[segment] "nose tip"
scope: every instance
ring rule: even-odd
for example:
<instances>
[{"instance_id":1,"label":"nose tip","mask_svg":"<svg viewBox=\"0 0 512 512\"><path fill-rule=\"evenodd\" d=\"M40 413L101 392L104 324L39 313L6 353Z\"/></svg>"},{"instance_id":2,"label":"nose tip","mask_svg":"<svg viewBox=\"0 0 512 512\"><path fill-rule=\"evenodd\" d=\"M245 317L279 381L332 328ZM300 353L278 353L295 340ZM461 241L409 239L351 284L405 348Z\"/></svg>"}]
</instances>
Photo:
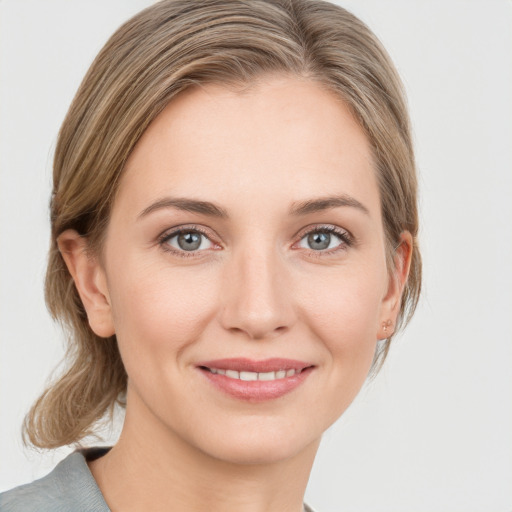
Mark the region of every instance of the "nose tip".
<instances>
[{"instance_id":1,"label":"nose tip","mask_svg":"<svg viewBox=\"0 0 512 512\"><path fill-rule=\"evenodd\" d=\"M221 320L223 327L233 333L242 333L250 339L257 340L272 338L286 332L293 322L293 310L285 271L271 258L257 258L253 255L231 268L223 291L224 299L224 306Z\"/></svg>"},{"instance_id":2,"label":"nose tip","mask_svg":"<svg viewBox=\"0 0 512 512\"><path fill-rule=\"evenodd\" d=\"M249 338L253 340L260 340L272 338L284 332L288 329L288 326L280 323L278 319L272 314L265 314L250 312L249 311L245 312L240 311L239 320L238 322L233 322L232 326L226 328L233 333L243 333ZM240 319L243 315L244 319Z\"/></svg>"}]
</instances>

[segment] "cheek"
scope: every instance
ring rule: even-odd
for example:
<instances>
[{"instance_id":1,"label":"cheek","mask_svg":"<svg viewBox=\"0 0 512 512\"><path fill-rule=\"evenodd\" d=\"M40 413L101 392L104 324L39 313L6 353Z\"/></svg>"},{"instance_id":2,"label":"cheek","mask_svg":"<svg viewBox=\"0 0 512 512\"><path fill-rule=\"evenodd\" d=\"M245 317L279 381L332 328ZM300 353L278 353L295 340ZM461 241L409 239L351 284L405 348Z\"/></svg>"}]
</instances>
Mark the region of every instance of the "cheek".
<instances>
[{"instance_id":1,"label":"cheek","mask_svg":"<svg viewBox=\"0 0 512 512\"><path fill-rule=\"evenodd\" d=\"M350 362L364 361L373 358L377 337L377 332L387 276L385 265L376 264L372 265L362 265L358 268L340 268L330 272L321 278L317 276L314 287L302 287L302 314L309 319L307 323L317 339L321 340L335 363L341 358L345 368L351 367Z\"/></svg>"},{"instance_id":2,"label":"cheek","mask_svg":"<svg viewBox=\"0 0 512 512\"><path fill-rule=\"evenodd\" d=\"M123 272L118 274L114 273L111 288L112 308L117 337L122 351L133 350L140 356L158 358L160 354L169 349L179 350L198 338L214 312L215 287L213 281L192 267L178 271L167 265L156 264L144 265L135 263L131 265L123 265Z\"/></svg>"}]
</instances>

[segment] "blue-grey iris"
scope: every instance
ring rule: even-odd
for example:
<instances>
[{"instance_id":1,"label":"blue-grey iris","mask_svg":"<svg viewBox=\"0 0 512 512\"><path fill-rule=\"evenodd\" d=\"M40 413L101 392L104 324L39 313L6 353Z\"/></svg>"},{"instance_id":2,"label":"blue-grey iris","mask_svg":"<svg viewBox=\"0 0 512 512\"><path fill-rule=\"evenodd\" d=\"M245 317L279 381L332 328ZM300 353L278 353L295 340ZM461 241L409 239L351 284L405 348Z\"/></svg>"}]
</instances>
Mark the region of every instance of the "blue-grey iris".
<instances>
[{"instance_id":1,"label":"blue-grey iris","mask_svg":"<svg viewBox=\"0 0 512 512\"><path fill-rule=\"evenodd\" d=\"M330 244L331 236L329 233L321 232L317 232L313 233L310 233L307 238L308 244L312 249L317 250L322 250L328 248Z\"/></svg>"},{"instance_id":2,"label":"blue-grey iris","mask_svg":"<svg viewBox=\"0 0 512 512\"><path fill-rule=\"evenodd\" d=\"M199 248L201 244L201 236L199 233L189 232L185 232L187 233L182 233L178 235L177 241L180 248L186 251L191 251L195 250Z\"/></svg>"}]
</instances>

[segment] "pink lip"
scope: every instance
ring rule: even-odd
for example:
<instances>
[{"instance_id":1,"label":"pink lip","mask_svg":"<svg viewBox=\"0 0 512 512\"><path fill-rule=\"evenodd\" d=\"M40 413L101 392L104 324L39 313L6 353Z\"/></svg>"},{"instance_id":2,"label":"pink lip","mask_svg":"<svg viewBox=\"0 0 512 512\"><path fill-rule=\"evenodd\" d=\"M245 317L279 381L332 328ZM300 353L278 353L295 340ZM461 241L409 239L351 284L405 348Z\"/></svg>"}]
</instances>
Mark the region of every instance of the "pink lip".
<instances>
[{"instance_id":1,"label":"pink lip","mask_svg":"<svg viewBox=\"0 0 512 512\"><path fill-rule=\"evenodd\" d=\"M217 388L235 398L252 402L260 402L278 398L296 389L311 373L314 368L312 364L290 359L276 358L257 361L244 358L223 359L200 362L197 367L209 381ZM268 372L293 369L297 372L294 376L268 381L244 381L227 377L224 375L212 373L209 368L263 373Z\"/></svg>"}]
</instances>

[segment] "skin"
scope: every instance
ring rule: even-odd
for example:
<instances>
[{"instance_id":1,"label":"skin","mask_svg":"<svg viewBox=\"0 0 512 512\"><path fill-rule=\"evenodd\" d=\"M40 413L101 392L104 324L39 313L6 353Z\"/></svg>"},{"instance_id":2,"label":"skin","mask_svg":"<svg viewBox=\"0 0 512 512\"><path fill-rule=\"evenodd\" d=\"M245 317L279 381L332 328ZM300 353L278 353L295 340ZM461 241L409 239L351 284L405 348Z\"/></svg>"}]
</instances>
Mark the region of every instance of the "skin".
<instances>
[{"instance_id":1,"label":"skin","mask_svg":"<svg viewBox=\"0 0 512 512\"><path fill-rule=\"evenodd\" d=\"M142 136L127 163L113 207L101 257L86 257L86 240L71 230L59 236L59 245L85 305L91 327L100 336L116 335L129 378L125 424L119 441L107 455L89 464L111 510L162 510L189 511L301 511L303 495L322 433L347 409L364 382L372 362L377 340L389 336L395 324L411 255L410 234L403 232L392 275L388 274L378 188L369 142L343 102L312 81L275 75L240 93L214 84L188 90L173 100ZM236 399L216 389L196 367L199 361L242 356L256 360L277 357L297 359L315 366L304 382L290 393L276 399L257 402ZM228 214L223 218L166 206L142 215L152 205L169 196L213 202ZM356 200L362 207L347 204L295 216L289 209L299 203L335 195ZM179 227L200 228L207 236L197 251L180 250L176 237L164 241L161 236ZM343 237L331 234L329 250L311 248L306 232L334 226ZM383 325L390 320L386 334Z\"/></svg>"}]
</instances>

